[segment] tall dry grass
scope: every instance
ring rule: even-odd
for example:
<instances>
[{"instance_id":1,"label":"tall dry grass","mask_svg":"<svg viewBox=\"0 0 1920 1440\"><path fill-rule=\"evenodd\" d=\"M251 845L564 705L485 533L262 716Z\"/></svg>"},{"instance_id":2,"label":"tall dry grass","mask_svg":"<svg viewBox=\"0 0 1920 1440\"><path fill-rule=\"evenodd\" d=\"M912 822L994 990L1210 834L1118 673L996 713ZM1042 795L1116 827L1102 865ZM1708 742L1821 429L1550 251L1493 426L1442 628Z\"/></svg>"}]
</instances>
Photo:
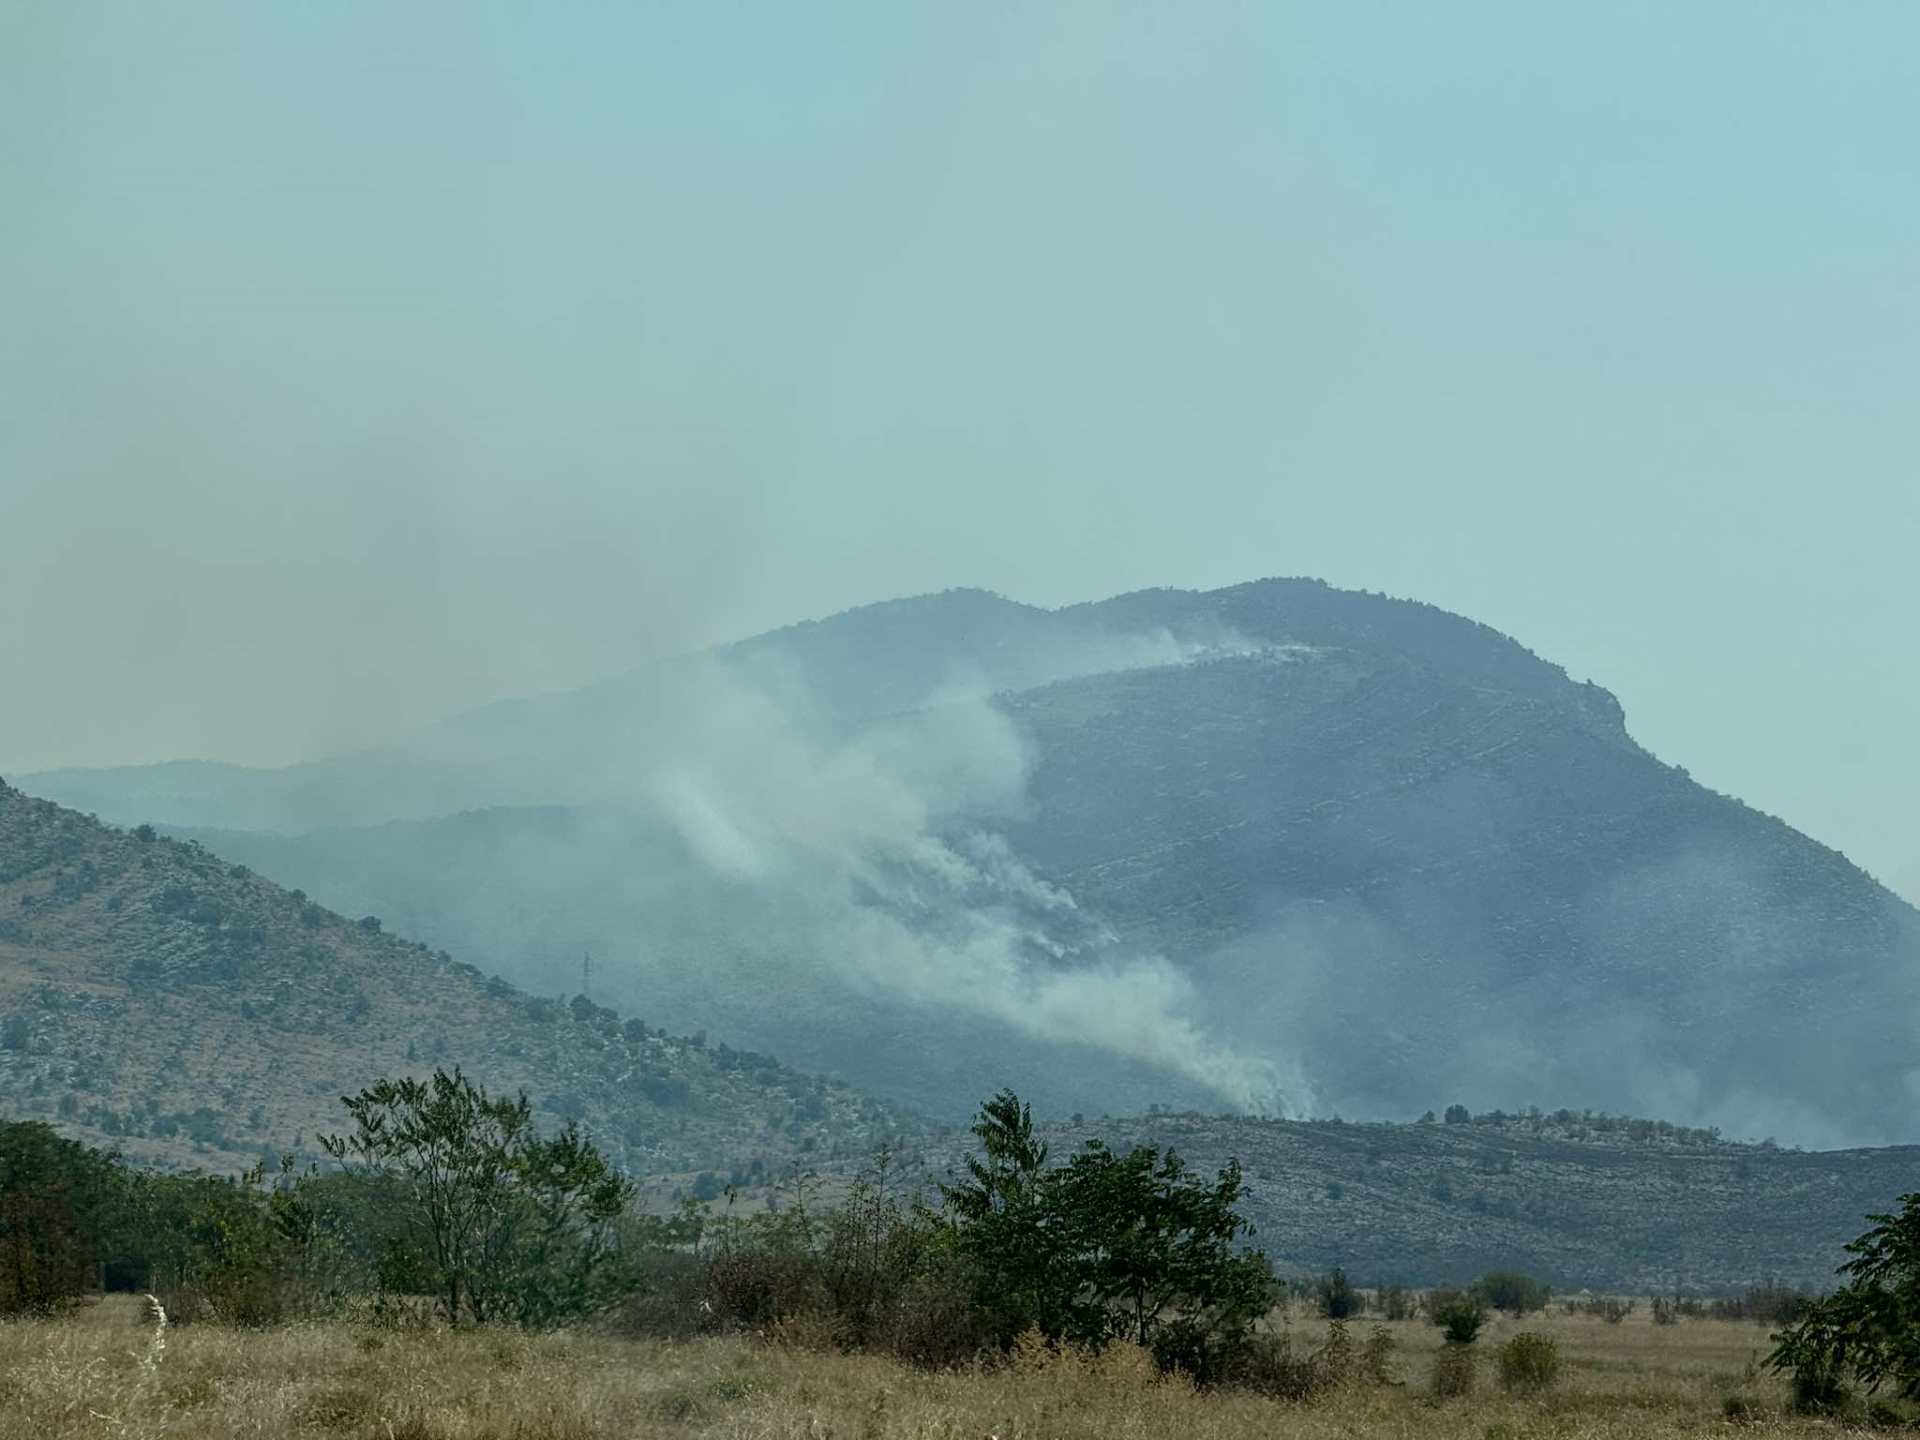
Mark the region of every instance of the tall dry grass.
<instances>
[{"instance_id":1,"label":"tall dry grass","mask_svg":"<svg viewBox=\"0 0 1920 1440\"><path fill-rule=\"evenodd\" d=\"M1436 1404L1426 1384L1439 1347L1437 1332L1422 1322L1392 1322L1394 1385L1360 1382L1300 1404L1241 1394L1201 1394L1158 1377L1144 1355L1121 1346L1098 1359L1030 1347L1002 1367L932 1375L874 1357L840 1355L751 1339L639 1341L578 1331L533 1336L511 1331L391 1330L337 1323L247 1333L202 1326L158 1330L147 1302L118 1296L54 1320L0 1324L0 1440L72 1440L76 1437L362 1437L366 1440L596 1440L622 1437L712 1437L716 1440L1148 1440L1253 1440L1286 1435L1291 1440L1578 1440L1730 1433L1722 1402L1737 1393L1769 1432L1833 1433L1832 1426L1786 1415L1784 1388L1752 1369L1767 1347L1763 1327L1702 1320L1658 1328L1643 1316L1620 1325L1558 1315L1494 1321L1477 1347L1484 1381L1470 1398ZM1521 1329L1551 1336L1563 1357L1561 1382L1539 1396L1509 1396L1492 1383L1493 1347ZM1275 1320L1314 1344L1325 1332L1302 1310ZM1364 1346L1373 1327L1357 1322L1353 1337Z\"/></svg>"}]
</instances>

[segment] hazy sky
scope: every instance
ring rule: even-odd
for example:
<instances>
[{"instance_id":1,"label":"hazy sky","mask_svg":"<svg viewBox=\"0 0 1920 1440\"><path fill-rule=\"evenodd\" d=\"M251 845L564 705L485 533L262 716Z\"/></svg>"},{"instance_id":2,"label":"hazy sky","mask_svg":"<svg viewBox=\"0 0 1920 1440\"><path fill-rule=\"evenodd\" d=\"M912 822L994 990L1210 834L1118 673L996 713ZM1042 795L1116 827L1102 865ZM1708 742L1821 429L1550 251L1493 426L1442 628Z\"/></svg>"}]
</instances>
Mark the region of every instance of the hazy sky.
<instances>
[{"instance_id":1,"label":"hazy sky","mask_svg":"<svg viewBox=\"0 0 1920 1440\"><path fill-rule=\"evenodd\" d=\"M1483 619L1620 695L1643 742L1920 894L1920 646L1920 9L1910 2L1076 5L97 3L0 0L0 761L11 770L197 755L276 763L374 740L484 698L581 682L640 659L897 594L975 583L1040 603L1291 573L1426 599Z\"/></svg>"}]
</instances>

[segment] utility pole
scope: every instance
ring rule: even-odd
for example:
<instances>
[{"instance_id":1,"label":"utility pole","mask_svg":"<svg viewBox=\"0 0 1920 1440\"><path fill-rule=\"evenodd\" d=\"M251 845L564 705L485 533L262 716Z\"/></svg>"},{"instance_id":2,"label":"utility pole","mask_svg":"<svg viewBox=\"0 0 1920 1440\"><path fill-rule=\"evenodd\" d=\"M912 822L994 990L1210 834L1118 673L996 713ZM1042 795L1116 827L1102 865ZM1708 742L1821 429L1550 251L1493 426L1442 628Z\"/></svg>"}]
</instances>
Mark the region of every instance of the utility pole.
<instances>
[{"instance_id":1,"label":"utility pole","mask_svg":"<svg viewBox=\"0 0 1920 1440\"><path fill-rule=\"evenodd\" d=\"M590 951L583 949L582 968L582 983L581 994L591 1000L591 985L592 963Z\"/></svg>"}]
</instances>

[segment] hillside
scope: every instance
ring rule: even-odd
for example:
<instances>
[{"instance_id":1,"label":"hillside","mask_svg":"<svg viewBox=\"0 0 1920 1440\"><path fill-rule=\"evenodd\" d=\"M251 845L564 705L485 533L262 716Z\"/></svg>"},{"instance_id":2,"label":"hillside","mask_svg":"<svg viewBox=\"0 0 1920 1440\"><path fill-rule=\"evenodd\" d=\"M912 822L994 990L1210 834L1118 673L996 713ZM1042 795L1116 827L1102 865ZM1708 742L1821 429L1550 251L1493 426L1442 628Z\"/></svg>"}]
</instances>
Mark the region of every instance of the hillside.
<instances>
[{"instance_id":1,"label":"hillside","mask_svg":"<svg viewBox=\"0 0 1920 1440\"><path fill-rule=\"evenodd\" d=\"M845 1089L698 1036L680 1037L585 1001L537 998L366 919L350 921L190 843L111 827L0 784L0 1100L8 1117L52 1119L65 1131L143 1162L231 1169L283 1151L314 1153L316 1135L341 1128L339 1097L383 1076L458 1065L497 1092L525 1088L547 1119L580 1118L615 1159L639 1173L775 1169L804 1154L811 1164L858 1156L907 1126L898 1115Z\"/></svg>"},{"instance_id":2,"label":"hillside","mask_svg":"<svg viewBox=\"0 0 1920 1440\"><path fill-rule=\"evenodd\" d=\"M1728 1294L1774 1279L1815 1290L1831 1287L1843 1247L1920 1176L1920 1146L1813 1153L1737 1143L1660 1122L1537 1111L1532 1116L1483 1114L1470 1123L1363 1124L1167 1114L1046 1127L1056 1157L1095 1135L1122 1150L1140 1142L1173 1148L1197 1168L1211 1171L1238 1156L1249 1182L1244 1211L1259 1229L1255 1239L1281 1266L1316 1274L1341 1264L1358 1283L1461 1283L1490 1268L1520 1268L1566 1290L1589 1287L1602 1292Z\"/></svg>"},{"instance_id":3,"label":"hillside","mask_svg":"<svg viewBox=\"0 0 1920 1440\"><path fill-rule=\"evenodd\" d=\"M1536 1102L1661 1115L1742 1135L1829 1146L1912 1141L1920 1008L1920 915L1828 847L1693 781L1634 742L1618 701L1482 624L1418 603L1281 579L1202 593L1156 589L1050 612L968 590L867 607L565 693L490 706L375 751L275 772L195 765L31 776L32 789L124 820L195 826L203 843L354 914L368 909L525 983L551 990L583 945L602 958L610 994L953 1118L1004 1082L1054 1111L1179 1107L1399 1119L1457 1099L1479 1110Z\"/></svg>"}]
</instances>

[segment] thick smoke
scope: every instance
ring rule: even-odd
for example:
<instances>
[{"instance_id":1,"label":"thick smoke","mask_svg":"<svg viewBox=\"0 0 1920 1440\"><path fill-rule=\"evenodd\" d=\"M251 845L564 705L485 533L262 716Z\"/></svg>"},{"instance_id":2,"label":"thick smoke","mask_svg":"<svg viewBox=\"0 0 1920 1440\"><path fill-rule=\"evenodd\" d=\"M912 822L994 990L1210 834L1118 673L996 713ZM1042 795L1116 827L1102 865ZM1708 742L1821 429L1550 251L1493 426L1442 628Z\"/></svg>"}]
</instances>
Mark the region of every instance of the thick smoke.
<instances>
[{"instance_id":1,"label":"thick smoke","mask_svg":"<svg viewBox=\"0 0 1920 1440\"><path fill-rule=\"evenodd\" d=\"M1311 1109L1312 1094L1298 1073L1224 1044L1202 1026L1193 981L1162 957L1122 953L1110 933L1067 892L1036 877L989 825L993 817L1018 815L1026 805L1027 747L1011 721L989 703L978 679L958 678L923 710L875 724L840 745L806 737L764 694L718 663L688 668L678 691L663 703L681 714L649 728L647 750L632 756L627 802L658 811L716 880L749 884L784 917L793 951L868 992L943 1006L1003 1024L1037 1039L1093 1046L1180 1075L1242 1109L1296 1113Z\"/></svg>"}]
</instances>

